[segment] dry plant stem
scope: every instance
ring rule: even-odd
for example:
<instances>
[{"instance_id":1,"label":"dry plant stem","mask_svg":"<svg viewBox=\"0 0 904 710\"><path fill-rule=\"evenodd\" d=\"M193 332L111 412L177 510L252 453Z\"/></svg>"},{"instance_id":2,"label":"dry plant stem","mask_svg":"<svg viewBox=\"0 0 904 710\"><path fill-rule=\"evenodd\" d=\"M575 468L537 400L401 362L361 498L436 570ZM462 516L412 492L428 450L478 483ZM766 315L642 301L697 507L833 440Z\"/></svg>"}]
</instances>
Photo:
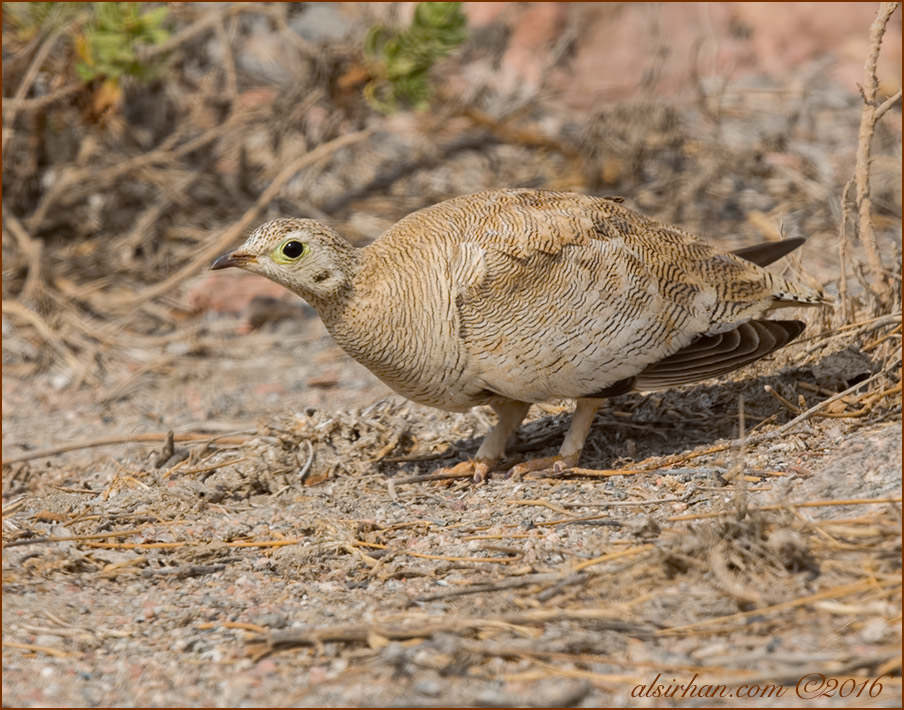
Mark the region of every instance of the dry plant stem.
<instances>
[{"instance_id":1,"label":"dry plant stem","mask_svg":"<svg viewBox=\"0 0 904 710\"><path fill-rule=\"evenodd\" d=\"M214 11L207 10L205 14L197 20L171 37L165 42L155 45L142 48L138 53L140 62L144 62L173 50L186 42L215 27L225 17L243 9L245 5L253 5L253 3L235 3Z\"/></svg>"},{"instance_id":2,"label":"dry plant stem","mask_svg":"<svg viewBox=\"0 0 904 710\"><path fill-rule=\"evenodd\" d=\"M842 194L841 206L842 210L840 225L839 248L840 273L839 284L839 300L841 304L841 323L847 324L852 315L852 308L848 291L848 261L850 245L847 230L849 218L850 196L851 190L854 186L854 178L851 178L846 184Z\"/></svg>"},{"instance_id":3,"label":"dry plant stem","mask_svg":"<svg viewBox=\"0 0 904 710\"><path fill-rule=\"evenodd\" d=\"M892 338L900 337L902 328L900 323L896 328L879 338L868 343L862 347L862 351L867 353L873 350L886 341Z\"/></svg>"},{"instance_id":4,"label":"dry plant stem","mask_svg":"<svg viewBox=\"0 0 904 710\"><path fill-rule=\"evenodd\" d=\"M237 77L234 57L223 15L218 14L215 26L217 37L223 47L224 57L223 65L226 88L226 92L231 102L234 101L238 93L237 86Z\"/></svg>"},{"instance_id":5,"label":"dry plant stem","mask_svg":"<svg viewBox=\"0 0 904 710\"><path fill-rule=\"evenodd\" d=\"M481 641L472 641L464 639L462 643L463 647L472 652L488 655L532 658L536 657L568 661L576 663L604 663L621 667L633 668L638 667L664 671L679 672L717 674L721 676L729 674L741 676L754 675L756 671L720 667L646 661L642 661L624 656L610 655L595 652L581 653L572 653L509 645L504 643ZM628 681L634 683L637 679L637 675L625 676Z\"/></svg>"},{"instance_id":6,"label":"dry plant stem","mask_svg":"<svg viewBox=\"0 0 904 710\"><path fill-rule=\"evenodd\" d=\"M159 163L173 162L184 155L194 151L240 127L243 122L249 120L253 112L235 112L222 124L208 130L177 148L173 147L182 134L177 130L157 149L125 160L115 165L99 170L94 166L76 169L63 175L43 197L32 215L28 218L27 223L30 229L34 229L43 223L49 211L65 193L70 200L101 188L120 179L130 172Z\"/></svg>"},{"instance_id":7,"label":"dry plant stem","mask_svg":"<svg viewBox=\"0 0 904 710\"><path fill-rule=\"evenodd\" d=\"M13 97L13 101L8 116L4 116L4 124L9 127L9 132L4 131L0 145L4 149L8 138L11 134L19 107L33 84L42 65L61 35L70 28L71 23L56 28L44 41L34 57Z\"/></svg>"},{"instance_id":8,"label":"dry plant stem","mask_svg":"<svg viewBox=\"0 0 904 710\"><path fill-rule=\"evenodd\" d=\"M829 398L818 403L801 414L775 431L766 433L757 438L758 442L772 439L782 435L795 426L808 418L825 406L840 399L854 392L863 386L870 383L887 374L885 369L864 380Z\"/></svg>"},{"instance_id":9,"label":"dry plant stem","mask_svg":"<svg viewBox=\"0 0 904 710\"><path fill-rule=\"evenodd\" d=\"M103 446L139 442L164 442L167 438L168 433L150 433L144 434L122 435L78 442L26 453L2 460L2 466L35 459L53 456L72 451ZM203 441L213 438L219 443L227 445L243 445L251 435L245 436L237 436L217 437L210 434L192 433L174 435L173 439L177 442L188 442Z\"/></svg>"},{"instance_id":10,"label":"dry plant stem","mask_svg":"<svg viewBox=\"0 0 904 710\"><path fill-rule=\"evenodd\" d=\"M873 276L869 286L883 304L889 297L889 287L882 266L871 218L870 175L871 146L876 124L881 117L901 96L900 91L880 106L878 100L879 83L876 71L881 43L891 16L898 7L898 3L887 2L881 3L870 29L870 49L865 66L864 84L862 88L864 105L861 115L855 173L859 219L859 235L866 251L868 263Z\"/></svg>"},{"instance_id":11,"label":"dry plant stem","mask_svg":"<svg viewBox=\"0 0 904 710\"><path fill-rule=\"evenodd\" d=\"M808 501L796 503L786 503L766 505L747 509L748 513L753 512L774 511L788 509L819 507L827 507L847 505L873 505L901 503L902 497L894 497L863 499L843 499ZM666 520L670 522L677 522L715 518L730 515L737 515L737 510L724 510L705 513L669 516Z\"/></svg>"},{"instance_id":12,"label":"dry plant stem","mask_svg":"<svg viewBox=\"0 0 904 710\"><path fill-rule=\"evenodd\" d=\"M8 231L12 234L23 253L28 263L28 272L19 298L23 301L30 302L36 297L39 288L43 286L41 277L42 251L42 242L34 239L30 236L10 209L3 209L3 220Z\"/></svg>"},{"instance_id":13,"label":"dry plant stem","mask_svg":"<svg viewBox=\"0 0 904 710\"><path fill-rule=\"evenodd\" d=\"M871 669L872 678L887 680L883 676L901 666L901 654L893 654L883 653L870 656L857 655L853 657L840 658L822 666L808 667L807 671L811 676L820 673L825 677L841 678L849 676L858 670ZM776 685L794 686L802 676L800 666L792 665L791 667L773 672L743 676L734 681L735 685L743 681L747 687L761 686L765 683Z\"/></svg>"},{"instance_id":14,"label":"dry plant stem","mask_svg":"<svg viewBox=\"0 0 904 710\"><path fill-rule=\"evenodd\" d=\"M477 584L457 589L452 589L420 596L415 599L419 602L426 602L479 593L491 593L497 591L519 588L536 584L549 583L554 583L562 580L562 574L558 572L548 572L521 576L494 583ZM575 581L584 578L588 575L575 575Z\"/></svg>"},{"instance_id":15,"label":"dry plant stem","mask_svg":"<svg viewBox=\"0 0 904 710\"><path fill-rule=\"evenodd\" d=\"M799 415L801 412L800 408L796 406L776 391L773 387L767 385L764 386L764 390L795 415Z\"/></svg>"},{"instance_id":16,"label":"dry plant stem","mask_svg":"<svg viewBox=\"0 0 904 710\"><path fill-rule=\"evenodd\" d=\"M682 672L687 674L696 673L710 677L717 673L720 685L735 688L743 684L747 689L767 684L774 686L793 686L801 679L802 667L796 663L764 673L737 668L728 668L717 666L698 666L694 667L665 663L655 665L632 661L633 665L652 667L663 675L667 673L672 677ZM502 675L500 679L514 683L521 683L548 680L555 676L585 680L591 685L613 693L618 684L635 685L639 677L635 674L601 673L578 668L557 666L549 662L534 660L535 669ZM845 656L820 665L807 665L807 678L820 675L825 678L846 678L858 670L870 669L871 678L881 679L890 685L893 679L882 677L901 666L901 655L884 653L871 656ZM479 644L472 642L464 647L486 655L498 655L531 658L542 656L555 660L565 660L576 664L585 663L612 663L616 665L625 665L606 657L595 657L590 654L555 654L525 650L514 650L510 653L488 653L480 649ZM572 703L569 696L564 696L568 702L563 707L575 707L582 698ZM858 682L867 678L854 675ZM768 659L767 654L761 654L762 661Z\"/></svg>"},{"instance_id":17,"label":"dry plant stem","mask_svg":"<svg viewBox=\"0 0 904 710\"><path fill-rule=\"evenodd\" d=\"M895 386L866 396L861 400L866 402L859 409L853 410L846 410L842 412L814 412L814 416L818 416L828 418L848 418L864 416L870 412L878 402L888 395L901 391L901 382ZM791 412L796 415L801 414L801 410L782 396L770 386L766 385L764 389ZM852 405L853 403L845 400L845 405Z\"/></svg>"},{"instance_id":18,"label":"dry plant stem","mask_svg":"<svg viewBox=\"0 0 904 710\"><path fill-rule=\"evenodd\" d=\"M369 136L372 131L368 129L338 137L304 154L287 165L272 181L249 210L217 238L205 247L201 251L191 262L162 282L147 288L115 304L116 308L130 310L147 301L171 291L175 285L200 270L243 235L265 207L275 198L285 185L301 170L327 157L339 149L360 141Z\"/></svg>"},{"instance_id":19,"label":"dry plant stem","mask_svg":"<svg viewBox=\"0 0 904 710\"><path fill-rule=\"evenodd\" d=\"M283 34L283 40L288 39L304 55L310 59L318 59L322 53L320 49L305 40L289 26L287 19L287 6L283 3L279 3L269 6L258 3L249 3L250 5L255 6L255 10L271 17L276 23Z\"/></svg>"},{"instance_id":20,"label":"dry plant stem","mask_svg":"<svg viewBox=\"0 0 904 710\"><path fill-rule=\"evenodd\" d=\"M79 380L83 380L87 374L83 366L68 349L65 344L45 320L41 316L17 301L3 300L2 305L2 311L18 317L32 325L38 333L67 364Z\"/></svg>"},{"instance_id":21,"label":"dry plant stem","mask_svg":"<svg viewBox=\"0 0 904 710\"><path fill-rule=\"evenodd\" d=\"M18 112L28 112L43 109L55 102L77 93L81 91L84 87L84 83L80 81L76 81L40 97L32 99L20 99L22 100L11 99L4 101L4 105L16 110Z\"/></svg>"},{"instance_id":22,"label":"dry plant stem","mask_svg":"<svg viewBox=\"0 0 904 710\"><path fill-rule=\"evenodd\" d=\"M878 122L890 108L902 98L902 90L899 89L896 93L889 97L881 104L877 107L874 118Z\"/></svg>"},{"instance_id":23,"label":"dry plant stem","mask_svg":"<svg viewBox=\"0 0 904 710\"><path fill-rule=\"evenodd\" d=\"M161 356L137 369L105 392L99 395L96 401L100 404L107 404L116 400L125 394L147 373L162 369L183 357L183 354L167 354Z\"/></svg>"},{"instance_id":24,"label":"dry plant stem","mask_svg":"<svg viewBox=\"0 0 904 710\"><path fill-rule=\"evenodd\" d=\"M2 547L6 548L48 543L55 542L84 541L98 539L105 539L113 537L125 537L143 532L143 528L134 528L125 530L113 531L106 533L82 535L54 536L50 537L32 538L24 540L17 540L5 543Z\"/></svg>"},{"instance_id":25,"label":"dry plant stem","mask_svg":"<svg viewBox=\"0 0 904 710\"><path fill-rule=\"evenodd\" d=\"M60 658L68 658L73 655L52 647L43 646L39 645L22 643L4 640L2 643L3 647L15 648L36 653L41 653Z\"/></svg>"},{"instance_id":26,"label":"dry plant stem","mask_svg":"<svg viewBox=\"0 0 904 710\"><path fill-rule=\"evenodd\" d=\"M814 342L820 345L825 341L836 337L841 333L848 333L853 330L859 335L864 335L887 325L900 323L902 319L902 311L898 310L890 314L874 317L860 322L848 324L840 327L829 333L823 333L798 340L799 343L810 342ZM808 355L816 349L811 347L806 353Z\"/></svg>"},{"instance_id":27,"label":"dry plant stem","mask_svg":"<svg viewBox=\"0 0 904 710\"><path fill-rule=\"evenodd\" d=\"M154 569L146 569L141 571L141 576L148 577L163 575L169 575L180 579L205 575L215 573L224 570L227 566L224 564L212 564L210 565L188 565Z\"/></svg>"},{"instance_id":28,"label":"dry plant stem","mask_svg":"<svg viewBox=\"0 0 904 710\"><path fill-rule=\"evenodd\" d=\"M214 29L228 17L234 16L241 12L248 12L268 15L279 22L282 18L281 29L287 24L278 11L264 4L255 2L231 3L221 9L210 11L160 45L144 47L139 53L139 59L143 62L171 51L209 30ZM299 38L300 42L296 41L297 34L290 38L296 43L307 48L307 53L312 57L317 56L317 51Z\"/></svg>"},{"instance_id":29,"label":"dry plant stem","mask_svg":"<svg viewBox=\"0 0 904 710\"><path fill-rule=\"evenodd\" d=\"M25 64L27 58L32 56L37 47L40 45L44 38L41 34L35 33L27 43L17 51L13 52L9 52L7 56L4 56L4 62L11 68L17 67Z\"/></svg>"},{"instance_id":30,"label":"dry plant stem","mask_svg":"<svg viewBox=\"0 0 904 710\"><path fill-rule=\"evenodd\" d=\"M651 544L644 545L606 554L577 564L569 570L569 573L577 573L591 566L621 558L633 556L654 550L655 546Z\"/></svg>"},{"instance_id":31,"label":"dry plant stem","mask_svg":"<svg viewBox=\"0 0 904 710\"><path fill-rule=\"evenodd\" d=\"M626 622L622 620L623 611L615 609L584 608L580 609L538 609L491 618L443 617L416 624L394 625L378 621L372 624L355 624L300 630L271 632L265 641L272 647L283 646L314 645L325 642L366 642L375 635L390 640L400 640L425 637L447 631L459 632L487 628L506 628L566 620L598 622L601 627L607 622L621 626L631 625L631 635L649 637L652 631L646 624Z\"/></svg>"},{"instance_id":32,"label":"dry plant stem","mask_svg":"<svg viewBox=\"0 0 904 710\"><path fill-rule=\"evenodd\" d=\"M721 617L712 618L690 624L668 628L657 632L656 635L661 636L690 633L694 633L699 629L721 623L733 623L742 622L754 616L764 616L771 613L784 611L825 599L839 598L870 589L881 588L900 584L899 580L895 579L879 582L871 578L866 580L839 586L810 595L770 606Z\"/></svg>"},{"instance_id":33,"label":"dry plant stem","mask_svg":"<svg viewBox=\"0 0 904 710\"><path fill-rule=\"evenodd\" d=\"M154 225L172 204L175 200L188 194L189 189L200 177L199 173L189 173L174 183L171 194L162 194L156 202L148 207L137 219L133 228L123 240L125 245L138 245L145 241L147 235Z\"/></svg>"}]
</instances>

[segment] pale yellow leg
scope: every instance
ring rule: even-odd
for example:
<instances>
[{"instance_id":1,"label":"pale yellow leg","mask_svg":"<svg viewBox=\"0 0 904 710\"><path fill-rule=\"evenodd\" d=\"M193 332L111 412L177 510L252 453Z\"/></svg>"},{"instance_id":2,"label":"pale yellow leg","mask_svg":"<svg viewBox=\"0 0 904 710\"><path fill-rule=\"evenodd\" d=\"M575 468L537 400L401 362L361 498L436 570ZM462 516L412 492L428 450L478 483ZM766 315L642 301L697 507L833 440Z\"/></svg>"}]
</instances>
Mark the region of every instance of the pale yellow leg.
<instances>
[{"instance_id":1,"label":"pale yellow leg","mask_svg":"<svg viewBox=\"0 0 904 710\"><path fill-rule=\"evenodd\" d=\"M527 472L545 470L552 468L557 472L576 466L596 413L604 400L598 399L585 398L576 400L576 406L569 429L561 446L558 455L529 460L516 465L508 471L507 477L518 477Z\"/></svg>"},{"instance_id":2,"label":"pale yellow leg","mask_svg":"<svg viewBox=\"0 0 904 710\"><path fill-rule=\"evenodd\" d=\"M560 450L559 455L564 458L580 455L590 430L596 413L604 400L592 398L583 398L576 401L576 408L571 423Z\"/></svg>"},{"instance_id":3,"label":"pale yellow leg","mask_svg":"<svg viewBox=\"0 0 904 710\"><path fill-rule=\"evenodd\" d=\"M476 453L474 459L462 462L450 468L440 471L446 473L472 473L473 481L478 482L485 481L490 471L499 459L505 455L505 448L508 440L521 424L529 409L530 403L511 400L504 400L491 404L498 418L497 424L487 434Z\"/></svg>"}]
</instances>

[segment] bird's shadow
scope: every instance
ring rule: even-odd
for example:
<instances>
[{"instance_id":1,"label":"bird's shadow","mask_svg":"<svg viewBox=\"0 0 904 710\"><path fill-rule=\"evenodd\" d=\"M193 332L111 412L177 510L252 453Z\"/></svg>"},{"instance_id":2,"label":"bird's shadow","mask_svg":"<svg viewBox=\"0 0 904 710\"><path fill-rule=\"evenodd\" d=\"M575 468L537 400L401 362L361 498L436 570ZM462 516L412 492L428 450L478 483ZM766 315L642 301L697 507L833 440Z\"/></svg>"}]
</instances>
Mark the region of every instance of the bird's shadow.
<instances>
[{"instance_id":1,"label":"bird's shadow","mask_svg":"<svg viewBox=\"0 0 904 710\"><path fill-rule=\"evenodd\" d=\"M619 468L651 456L665 456L712 444L721 439L734 439L740 435L740 412L742 406L745 434L765 420L780 425L797 415L791 407L806 408L868 377L879 366L857 351L849 348L828 356L816 364L788 368L776 374L683 387L645 394L633 393L608 399L598 412L582 453L580 466L598 469ZM560 414L533 419L523 424L499 468L504 468L524 460L555 455L571 420L571 410ZM482 435L456 441L452 448L458 460L473 456L482 441ZM785 405L765 389L768 385L792 406Z\"/></svg>"}]
</instances>

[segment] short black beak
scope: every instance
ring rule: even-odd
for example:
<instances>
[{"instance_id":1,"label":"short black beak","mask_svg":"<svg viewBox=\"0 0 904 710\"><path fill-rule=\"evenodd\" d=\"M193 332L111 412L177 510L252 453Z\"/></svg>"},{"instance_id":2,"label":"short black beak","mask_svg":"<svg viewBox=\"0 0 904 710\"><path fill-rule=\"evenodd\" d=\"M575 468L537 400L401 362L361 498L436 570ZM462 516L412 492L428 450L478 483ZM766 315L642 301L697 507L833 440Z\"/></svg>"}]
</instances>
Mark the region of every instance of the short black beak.
<instances>
[{"instance_id":1,"label":"short black beak","mask_svg":"<svg viewBox=\"0 0 904 710\"><path fill-rule=\"evenodd\" d=\"M246 254L231 252L223 255L216 259L210 266L210 270L217 270L232 267L240 267L256 260L253 256Z\"/></svg>"}]
</instances>

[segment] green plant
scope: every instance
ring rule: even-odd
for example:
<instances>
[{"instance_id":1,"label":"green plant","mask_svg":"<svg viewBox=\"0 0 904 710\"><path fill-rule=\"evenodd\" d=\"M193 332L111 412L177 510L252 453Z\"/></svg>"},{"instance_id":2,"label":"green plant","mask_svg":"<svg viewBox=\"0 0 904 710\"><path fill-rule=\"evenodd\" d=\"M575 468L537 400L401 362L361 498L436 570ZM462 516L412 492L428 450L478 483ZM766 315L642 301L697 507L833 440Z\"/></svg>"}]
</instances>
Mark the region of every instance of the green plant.
<instances>
[{"instance_id":1,"label":"green plant","mask_svg":"<svg viewBox=\"0 0 904 710\"><path fill-rule=\"evenodd\" d=\"M418 108L426 107L432 94L428 76L431 68L438 59L449 54L467 38L466 18L459 2L422 2L417 5L410 27L400 32L378 26L371 29L365 41L365 53L370 61L375 78L365 87L365 97L373 107L385 113L397 110L401 104Z\"/></svg>"},{"instance_id":2,"label":"green plant","mask_svg":"<svg viewBox=\"0 0 904 710\"><path fill-rule=\"evenodd\" d=\"M146 80L154 75L159 65L150 61L143 61L140 56L140 49L161 44L169 37L169 33L162 25L168 14L168 7L162 6L141 12L143 3L125 2L95 2L93 6L93 13L82 34L76 37L76 50L81 59L75 68L81 78L87 81L102 78L118 83L124 75Z\"/></svg>"}]
</instances>

